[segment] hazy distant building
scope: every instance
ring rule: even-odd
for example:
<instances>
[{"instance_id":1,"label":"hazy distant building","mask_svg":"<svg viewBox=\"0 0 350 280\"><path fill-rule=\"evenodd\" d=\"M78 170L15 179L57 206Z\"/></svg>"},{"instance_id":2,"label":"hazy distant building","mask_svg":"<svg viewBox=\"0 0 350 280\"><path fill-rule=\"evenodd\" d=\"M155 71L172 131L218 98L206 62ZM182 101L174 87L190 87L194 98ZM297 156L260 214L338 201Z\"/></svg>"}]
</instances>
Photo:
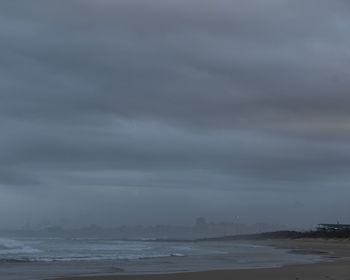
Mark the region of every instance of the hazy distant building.
<instances>
[{"instance_id":1,"label":"hazy distant building","mask_svg":"<svg viewBox=\"0 0 350 280\"><path fill-rule=\"evenodd\" d=\"M201 217L197 218L196 217L195 224L197 227L202 227L207 225L207 222L205 218Z\"/></svg>"}]
</instances>

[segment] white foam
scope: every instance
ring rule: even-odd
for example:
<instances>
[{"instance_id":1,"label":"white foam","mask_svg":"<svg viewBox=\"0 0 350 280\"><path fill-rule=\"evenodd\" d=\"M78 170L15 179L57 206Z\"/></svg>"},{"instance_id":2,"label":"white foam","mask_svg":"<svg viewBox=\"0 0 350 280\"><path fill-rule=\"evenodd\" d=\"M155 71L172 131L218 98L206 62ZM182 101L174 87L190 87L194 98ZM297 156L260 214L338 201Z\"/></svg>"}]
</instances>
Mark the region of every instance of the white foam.
<instances>
[{"instance_id":1,"label":"white foam","mask_svg":"<svg viewBox=\"0 0 350 280\"><path fill-rule=\"evenodd\" d=\"M0 238L0 255L19 254L32 254L41 252L41 251L25 244L24 243L17 240L10 239L4 238Z\"/></svg>"},{"instance_id":2,"label":"white foam","mask_svg":"<svg viewBox=\"0 0 350 280\"><path fill-rule=\"evenodd\" d=\"M180 246L172 244L172 246L163 246L158 243L153 244L148 242L136 241L105 240L77 239L59 239L59 240L44 238L34 239L22 238L18 240L6 238L0 238L0 262L8 261L31 262L57 262L80 261L117 260L132 260L153 258L176 257L181 257L190 254L190 248L185 245Z\"/></svg>"}]
</instances>

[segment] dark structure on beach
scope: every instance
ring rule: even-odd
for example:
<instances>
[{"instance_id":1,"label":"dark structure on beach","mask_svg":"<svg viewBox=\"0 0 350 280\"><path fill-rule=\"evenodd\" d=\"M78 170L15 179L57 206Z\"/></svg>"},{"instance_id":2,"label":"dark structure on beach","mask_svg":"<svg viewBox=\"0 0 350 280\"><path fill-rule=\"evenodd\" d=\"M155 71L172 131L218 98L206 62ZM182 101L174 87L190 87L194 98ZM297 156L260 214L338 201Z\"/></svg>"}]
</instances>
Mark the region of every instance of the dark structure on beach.
<instances>
[{"instance_id":1,"label":"dark structure on beach","mask_svg":"<svg viewBox=\"0 0 350 280\"><path fill-rule=\"evenodd\" d=\"M335 231L350 231L350 224L342 224L336 223L338 224L319 224L318 227L318 231L334 232Z\"/></svg>"}]
</instances>

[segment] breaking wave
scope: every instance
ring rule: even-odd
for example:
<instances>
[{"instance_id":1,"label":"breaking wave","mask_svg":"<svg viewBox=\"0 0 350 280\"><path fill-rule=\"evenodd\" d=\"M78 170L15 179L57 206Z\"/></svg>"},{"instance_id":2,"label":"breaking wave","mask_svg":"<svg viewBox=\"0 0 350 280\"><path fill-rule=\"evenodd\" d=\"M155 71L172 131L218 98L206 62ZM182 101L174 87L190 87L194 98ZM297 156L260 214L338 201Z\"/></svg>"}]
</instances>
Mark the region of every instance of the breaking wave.
<instances>
[{"instance_id":1,"label":"breaking wave","mask_svg":"<svg viewBox=\"0 0 350 280\"><path fill-rule=\"evenodd\" d=\"M132 260L151 259L155 258L176 257L185 257L185 255L176 253L172 254L163 255L143 256L136 256L120 257L116 257L118 256L112 257L97 256L95 257L91 256L61 257L30 257L24 258L26 257L10 258L1 258L0 256L0 263L18 263L41 262L61 262L84 261L100 261L123 260Z\"/></svg>"},{"instance_id":2,"label":"breaking wave","mask_svg":"<svg viewBox=\"0 0 350 280\"><path fill-rule=\"evenodd\" d=\"M110 241L101 240L81 239L71 240L73 239L61 239L57 240L47 239L34 240L30 239L25 239L17 240L5 238L0 238L0 263L15 263L38 262L60 262L83 261L99 261L122 260L132 260L153 258L176 257L182 257L186 255L173 248L164 248L152 247L149 243L137 242L129 242L109 240Z\"/></svg>"},{"instance_id":3,"label":"breaking wave","mask_svg":"<svg viewBox=\"0 0 350 280\"><path fill-rule=\"evenodd\" d=\"M27 254L31 254L40 253L41 251L23 243L19 241L11 239L0 238L0 257L1 259L1 255Z\"/></svg>"}]
</instances>

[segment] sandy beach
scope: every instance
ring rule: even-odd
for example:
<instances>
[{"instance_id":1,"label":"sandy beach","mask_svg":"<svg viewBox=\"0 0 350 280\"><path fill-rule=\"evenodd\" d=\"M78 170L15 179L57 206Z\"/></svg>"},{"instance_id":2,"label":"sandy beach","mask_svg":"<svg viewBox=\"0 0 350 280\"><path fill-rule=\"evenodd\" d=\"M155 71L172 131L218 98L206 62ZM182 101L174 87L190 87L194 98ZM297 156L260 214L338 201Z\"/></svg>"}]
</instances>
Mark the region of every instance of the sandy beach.
<instances>
[{"instance_id":1,"label":"sandy beach","mask_svg":"<svg viewBox=\"0 0 350 280\"><path fill-rule=\"evenodd\" d=\"M337 280L350 280L350 240L344 240L340 241L336 240L314 240L307 239L303 240L286 240L260 241L256 243L294 250L299 253L317 252L321 254L328 253L330 257L323 262L305 265L293 265L284 267L276 268L236 270L211 271L182 273L159 275L120 275L60 278L60 280L198 280L230 280L234 279L241 280L307 280L318 280L322 279Z\"/></svg>"}]
</instances>

